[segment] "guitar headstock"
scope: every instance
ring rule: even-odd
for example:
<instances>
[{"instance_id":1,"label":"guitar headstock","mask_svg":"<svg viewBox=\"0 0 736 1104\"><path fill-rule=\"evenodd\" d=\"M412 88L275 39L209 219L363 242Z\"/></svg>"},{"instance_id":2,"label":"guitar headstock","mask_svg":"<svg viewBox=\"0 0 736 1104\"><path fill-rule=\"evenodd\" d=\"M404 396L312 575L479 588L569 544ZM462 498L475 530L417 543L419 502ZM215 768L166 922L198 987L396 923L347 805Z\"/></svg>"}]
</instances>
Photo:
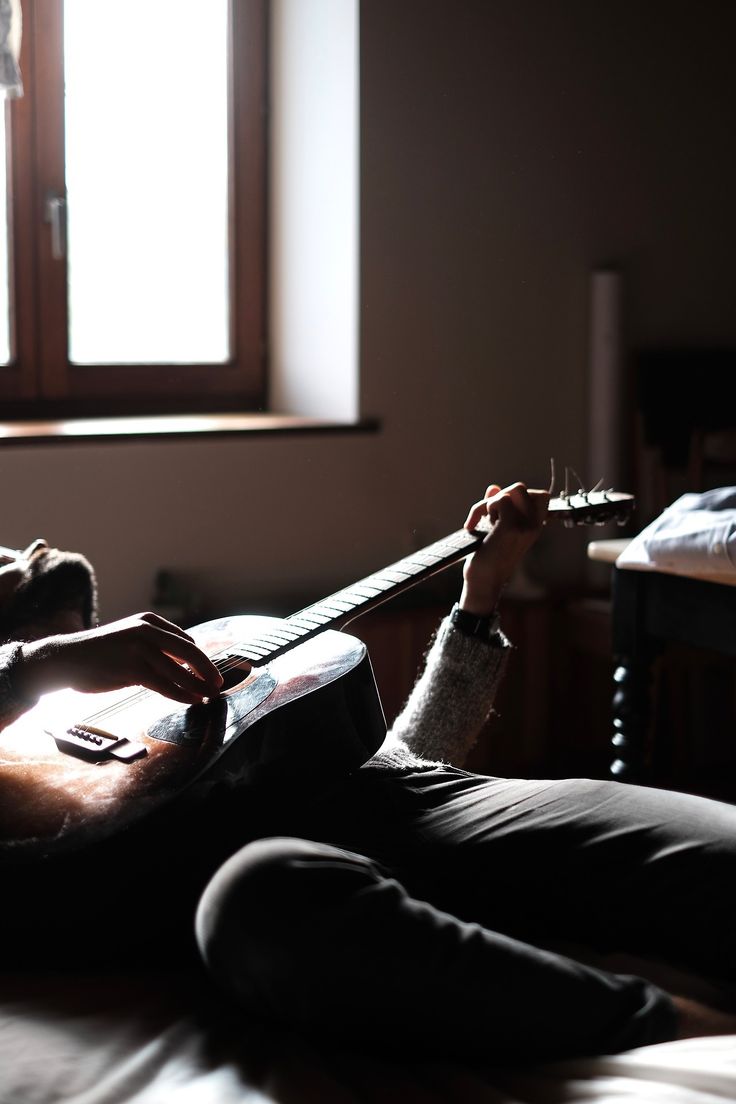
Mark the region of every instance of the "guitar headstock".
<instances>
[{"instance_id":1,"label":"guitar headstock","mask_svg":"<svg viewBox=\"0 0 736 1104\"><path fill-rule=\"evenodd\" d=\"M604 525L614 521L619 525L624 525L628 520L635 507L635 499L633 495L612 490L581 492L573 494L564 494L550 500L548 510L549 519L561 520L566 527L581 525Z\"/></svg>"}]
</instances>

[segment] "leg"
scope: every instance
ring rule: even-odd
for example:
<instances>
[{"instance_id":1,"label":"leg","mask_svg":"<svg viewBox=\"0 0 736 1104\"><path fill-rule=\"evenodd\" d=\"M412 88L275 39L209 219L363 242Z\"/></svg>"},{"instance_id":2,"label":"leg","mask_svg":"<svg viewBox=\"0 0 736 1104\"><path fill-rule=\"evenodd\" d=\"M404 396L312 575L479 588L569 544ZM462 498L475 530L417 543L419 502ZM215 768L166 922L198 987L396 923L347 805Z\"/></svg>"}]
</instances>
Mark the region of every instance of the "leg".
<instances>
[{"instance_id":1,"label":"leg","mask_svg":"<svg viewBox=\"0 0 736 1104\"><path fill-rule=\"evenodd\" d=\"M707 799L604 781L490 779L447 768L394 775L364 770L333 799L320 818L311 824L309 836L374 858L394 871L412 895L458 917L533 943L553 939L581 943L604 951L622 951L668 959L671 963L725 980L736 981L736 935L731 906L736 875L736 807Z\"/></svg>"},{"instance_id":2,"label":"leg","mask_svg":"<svg viewBox=\"0 0 736 1104\"><path fill-rule=\"evenodd\" d=\"M674 1037L675 1009L664 992L638 978L608 974L454 917L409 896L403 887L367 858L344 850L303 840L279 838L249 844L224 864L205 890L197 914L197 940L211 972L249 1011L331 1038L385 1050L390 1044L405 1052L407 1046L478 1060L538 1059L615 1051Z\"/></svg>"}]
</instances>

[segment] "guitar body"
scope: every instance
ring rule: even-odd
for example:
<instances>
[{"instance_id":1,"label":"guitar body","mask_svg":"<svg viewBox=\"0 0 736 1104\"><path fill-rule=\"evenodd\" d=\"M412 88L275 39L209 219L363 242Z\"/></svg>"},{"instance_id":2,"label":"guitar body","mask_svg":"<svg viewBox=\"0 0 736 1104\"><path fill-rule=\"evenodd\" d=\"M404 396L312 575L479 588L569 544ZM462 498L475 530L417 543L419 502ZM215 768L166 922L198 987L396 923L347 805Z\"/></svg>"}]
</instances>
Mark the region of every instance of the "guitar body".
<instances>
[{"instance_id":1,"label":"guitar body","mask_svg":"<svg viewBox=\"0 0 736 1104\"><path fill-rule=\"evenodd\" d=\"M267 786L271 780L297 779L309 786L309 772L339 776L356 769L376 751L385 736L386 725L365 644L353 636L327 629L262 666L248 670L247 662L230 673L230 687L215 701L187 708L152 692L117 691L100 695L63 691L45 695L38 705L0 733L0 862L11 863L76 851L115 835L182 795L195 799L207 797L215 784ZM53 736L80 722L142 745L146 752L128 763L114 758L90 762L59 750ZM189 630L200 647L212 656L252 635L284 624L280 619L239 616L208 622Z\"/></svg>"}]
</instances>

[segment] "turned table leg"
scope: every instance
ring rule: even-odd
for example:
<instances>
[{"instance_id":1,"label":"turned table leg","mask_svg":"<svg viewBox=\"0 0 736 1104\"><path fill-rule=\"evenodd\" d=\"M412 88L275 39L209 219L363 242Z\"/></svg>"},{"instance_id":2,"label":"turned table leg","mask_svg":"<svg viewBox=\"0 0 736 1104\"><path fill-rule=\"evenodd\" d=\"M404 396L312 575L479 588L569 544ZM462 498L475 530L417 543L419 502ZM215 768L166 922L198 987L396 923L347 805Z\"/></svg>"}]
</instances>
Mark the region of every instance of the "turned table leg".
<instances>
[{"instance_id":1,"label":"turned table leg","mask_svg":"<svg viewBox=\"0 0 736 1104\"><path fill-rule=\"evenodd\" d=\"M612 707L613 723L612 749L615 756L609 768L611 776L619 781L640 782L644 778L649 752L649 732L651 711L650 696L652 678L651 661L635 660L629 656L617 656L618 664L614 673L614 690Z\"/></svg>"}]
</instances>

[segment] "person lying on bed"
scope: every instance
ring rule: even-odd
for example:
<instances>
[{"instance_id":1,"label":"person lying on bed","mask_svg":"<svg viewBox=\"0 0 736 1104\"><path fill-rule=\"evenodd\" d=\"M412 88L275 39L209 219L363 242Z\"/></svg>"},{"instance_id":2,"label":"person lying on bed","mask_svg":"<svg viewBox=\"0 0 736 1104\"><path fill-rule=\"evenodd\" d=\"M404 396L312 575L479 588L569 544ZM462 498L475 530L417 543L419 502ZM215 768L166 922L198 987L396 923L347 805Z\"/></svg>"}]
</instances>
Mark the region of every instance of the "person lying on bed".
<instances>
[{"instance_id":1,"label":"person lying on bed","mask_svg":"<svg viewBox=\"0 0 736 1104\"><path fill-rule=\"evenodd\" d=\"M439 1057L498 1063L608 1053L690 1035L736 1032L736 1016L665 991L638 976L610 973L584 964L585 951L622 950L667 961L727 983L736 980L736 932L730 903L736 878L736 808L702 798L604 781L491 778L462 770L462 764L491 709L511 645L499 627L498 609L502 588L540 533L549 495L523 486L491 487L467 515L472 528L486 512L495 524L481 548L466 563L459 605L441 623L413 692L378 753L315 805L297 805L267 825L267 834L232 831L229 856L207 878L189 861L193 836L179 825L182 858L175 877L135 875L144 932L172 934L173 924L191 925L194 911L177 900L178 920L161 921L158 909L171 905L172 887L192 879L181 900L199 901L194 925L200 953L216 983L249 1013L314 1035L413 1057ZM86 632L0 649L0 661L6 665L0 716L8 719L43 690L62 683L89 690L141 682L185 702L217 693L219 674L182 630L148 614ZM115 932L134 942L136 932L113 915ZM96 886L106 869L94 870Z\"/></svg>"}]
</instances>

